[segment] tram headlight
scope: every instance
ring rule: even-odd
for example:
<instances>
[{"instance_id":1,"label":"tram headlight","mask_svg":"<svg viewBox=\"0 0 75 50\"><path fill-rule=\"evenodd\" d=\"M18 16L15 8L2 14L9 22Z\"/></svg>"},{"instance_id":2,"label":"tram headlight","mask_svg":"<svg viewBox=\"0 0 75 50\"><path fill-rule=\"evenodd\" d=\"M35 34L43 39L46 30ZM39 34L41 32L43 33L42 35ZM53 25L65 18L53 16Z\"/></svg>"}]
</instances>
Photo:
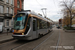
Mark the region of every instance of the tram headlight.
<instances>
[{"instance_id":1,"label":"tram headlight","mask_svg":"<svg viewBox=\"0 0 75 50\"><path fill-rule=\"evenodd\" d=\"M21 34L24 35L24 33Z\"/></svg>"}]
</instances>

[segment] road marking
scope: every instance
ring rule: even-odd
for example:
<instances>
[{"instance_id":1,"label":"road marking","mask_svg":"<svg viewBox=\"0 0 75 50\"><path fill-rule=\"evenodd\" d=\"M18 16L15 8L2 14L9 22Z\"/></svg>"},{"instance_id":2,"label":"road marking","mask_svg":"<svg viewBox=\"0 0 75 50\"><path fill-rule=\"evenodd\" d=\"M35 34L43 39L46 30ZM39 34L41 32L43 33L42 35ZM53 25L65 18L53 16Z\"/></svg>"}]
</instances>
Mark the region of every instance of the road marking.
<instances>
[{"instance_id":1,"label":"road marking","mask_svg":"<svg viewBox=\"0 0 75 50\"><path fill-rule=\"evenodd\" d=\"M52 33L49 37L38 45L34 48L32 49L35 50L37 48L46 41L55 33Z\"/></svg>"},{"instance_id":2,"label":"road marking","mask_svg":"<svg viewBox=\"0 0 75 50\"><path fill-rule=\"evenodd\" d=\"M60 38L60 34L59 32L58 42L57 40L57 45L55 50L59 50L58 49Z\"/></svg>"}]
</instances>

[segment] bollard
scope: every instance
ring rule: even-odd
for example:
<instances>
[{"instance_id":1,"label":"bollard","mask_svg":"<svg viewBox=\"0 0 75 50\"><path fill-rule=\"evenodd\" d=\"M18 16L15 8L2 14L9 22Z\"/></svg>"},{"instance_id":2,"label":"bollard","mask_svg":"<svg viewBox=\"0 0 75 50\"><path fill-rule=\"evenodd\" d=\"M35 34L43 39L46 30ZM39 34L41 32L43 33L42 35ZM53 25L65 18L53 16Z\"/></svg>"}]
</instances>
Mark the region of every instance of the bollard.
<instances>
[{"instance_id":1,"label":"bollard","mask_svg":"<svg viewBox=\"0 0 75 50\"><path fill-rule=\"evenodd\" d=\"M8 34L9 28L8 30L7 28L7 36Z\"/></svg>"}]
</instances>

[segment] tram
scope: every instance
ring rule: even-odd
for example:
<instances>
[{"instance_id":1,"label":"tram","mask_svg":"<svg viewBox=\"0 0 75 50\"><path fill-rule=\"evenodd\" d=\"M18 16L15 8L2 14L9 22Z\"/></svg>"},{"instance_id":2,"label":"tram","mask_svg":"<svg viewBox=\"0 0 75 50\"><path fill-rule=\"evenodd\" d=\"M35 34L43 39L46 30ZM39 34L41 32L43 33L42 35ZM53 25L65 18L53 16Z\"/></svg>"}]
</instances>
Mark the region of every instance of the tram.
<instances>
[{"instance_id":1,"label":"tram","mask_svg":"<svg viewBox=\"0 0 75 50\"><path fill-rule=\"evenodd\" d=\"M37 13L30 11L32 10L27 10L19 12L16 16L13 16L14 22L14 27L12 36L16 39L23 40L30 40L35 39L39 37L41 36L39 35L43 35L49 32L50 30L51 32L51 27L50 29L51 25L51 21L48 20L40 15L36 14Z\"/></svg>"}]
</instances>

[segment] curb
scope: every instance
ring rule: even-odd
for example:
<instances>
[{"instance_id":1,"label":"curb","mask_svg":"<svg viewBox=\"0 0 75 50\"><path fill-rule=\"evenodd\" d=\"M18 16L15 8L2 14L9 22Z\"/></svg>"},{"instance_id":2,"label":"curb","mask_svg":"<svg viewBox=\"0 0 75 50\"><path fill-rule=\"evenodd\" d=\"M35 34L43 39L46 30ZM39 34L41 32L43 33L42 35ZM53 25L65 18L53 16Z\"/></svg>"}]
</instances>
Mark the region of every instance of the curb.
<instances>
[{"instance_id":1,"label":"curb","mask_svg":"<svg viewBox=\"0 0 75 50\"><path fill-rule=\"evenodd\" d=\"M64 30L65 32L74 33L75 33L75 30Z\"/></svg>"},{"instance_id":2,"label":"curb","mask_svg":"<svg viewBox=\"0 0 75 50\"><path fill-rule=\"evenodd\" d=\"M1 41L0 42L0 43L4 43L15 39L13 38L9 39L8 39Z\"/></svg>"}]
</instances>

